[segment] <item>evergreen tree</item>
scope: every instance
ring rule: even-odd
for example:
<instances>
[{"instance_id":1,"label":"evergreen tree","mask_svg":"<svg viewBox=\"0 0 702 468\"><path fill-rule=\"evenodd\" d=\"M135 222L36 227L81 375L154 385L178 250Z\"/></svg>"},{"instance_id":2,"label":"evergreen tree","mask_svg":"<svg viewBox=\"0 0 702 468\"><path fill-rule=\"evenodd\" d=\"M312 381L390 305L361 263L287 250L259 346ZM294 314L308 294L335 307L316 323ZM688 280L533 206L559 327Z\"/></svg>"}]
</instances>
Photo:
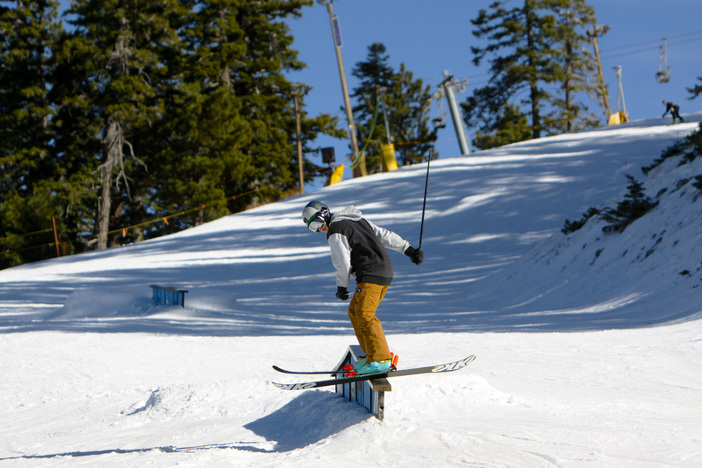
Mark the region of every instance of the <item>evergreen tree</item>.
<instances>
[{"instance_id":1,"label":"evergreen tree","mask_svg":"<svg viewBox=\"0 0 702 468\"><path fill-rule=\"evenodd\" d=\"M85 154L85 159L98 159L97 170L100 176L95 231L97 235L97 248L107 248L110 226L123 224L119 220L124 212L124 204L132 201L130 174L147 169L142 160L144 148L133 145L132 137L143 132L160 116L155 85L164 78L160 60L161 45L174 41L177 36L167 21L173 11L178 11L179 2L175 0L74 0L68 14L72 15L70 22L74 27L73 38L65 44L80 56L71 55L65 58L78 62L81 69L80 83L89 97L88 106L93 108L101 130L100 135L92 135L92 141L99 138L100 154Z\"/></svg>"},{"instance_id":2,"label":"evergreen tree","mask_svg":"<svg viewBox=\"0 0 702 468\"><path fill-rule=\"evenodd\" d=\"M295 185L295 171L296 152L291 137L295 135L295 117L289 83L283 73L303 68L304 64L297 59L297 51L290 48L293 38L286 23L274 20L298 15L301 7L312 2L300 0L272 0L264 2L249 2L244 0L226 2L237 4L235 18L241 30L241 39L246 46L242 57L229 70L235 95L241 97L241 114L250 127L250 140L243 153L247 165L232 172L225 185L228 193L246 193L256 190L250 195L229 201L230 211L238 211L249 205L255 205L280 198L281 194Z\"/></svg>"},{"instance_id":3,"label":"evergreen tree","mask_svg":"<svg viewBox=\"0 0 702 468\"><path fill-rule=\"evenodd\" d=\"M476 28L473 34L488 41L485 47L473 47L473 63L478 65L487 57L490 61L490 84L475 90L462 106L468 126L478 126L484 133L503 132L508 129L499 127L504 107L528 90L528 95L519 102L529 109L528 114L531 118L532 137L538 138L543 130L549 133L594 127L598 125L598 117L587 112L587 106L577 100L583 93L593 97L602 91L593 79L595 64L592 56L584 46L587 39L583 34L586 24L595 22L594 10L583 0L524 0L510 9L505 7L506 2L493 2L490 12L483 9L472 23ZM558 92L554 88L556 83L561 83Z\"/></svg>"},{"instance_id":4,"label":"evergreen tree","mask_svg":"<svg viewBox=\"0 0 702 468\"><path fill-rule=\"evenodd\" d=\"M438 158L438 153L433 153L434 143L437 138L437 129L429 129L430 112L429 108L431 94L429 86L424 87L421 79L414 79L412 72L406 70L405 64L401 63L392 92L388 97L386 103L388 110L388 120L392 138L400 155L400 165L406 165L415 164L426 160L430 157Z\"/></svg>"},{"instance_id":5,"label":"evergreen tree","mask_svg":"<svg viewBox=\"0 0 702 468\"><path fill-rule=\"evenodd\" d=\"M553 49L557 36L558 30L554 15L542 13L550 4L550 0L523 0L511 8L505 8L505 2L497 1L490 5L490 12L482 8L477 18L471 21L474 27L473 35L478 38L484 38L488 40L486 47L471 47L474 65L479 65L486 57L490 57L490 84L482 88L476 89L462 106L467 124L472 127L477 122L481 122L480 128L487 133L496 129L495 121L500 114L500 110L523 90L527 90L528 96L521 101L530 108L528 113L531 117L532 137L539 138L542 128L541 108L553 97L543 86L560 80L563 74L559 61L555 59L557 54Z\"/></svg>"},{"instance_id":6,"label":"evergreen tree","mask_svg":"<svg viewBox=\"0 0 702 468\"><path fill-rule=\"evenodd\" d=\"M531 131L527 117L517 106L507 103L504 108L499 111L499 116L495 123L495 128L500 130L485 134L478 133L472 142L474 146L480 149L485 149L497 147L516 142L528 140L531 138Z\"/></svg>"},{"instance_id":7,"label":"evergreen tree","mask_svg":"<svg viewBox=\"0 0 702 468\"><path fill-rule=\"evenodd\" d=\"M301 69L305 65L297 60L297 52L290 48L293 39L287 25L278 19L300 15L301 6L310 5L310 1L286 1L250 2L240 0L197 1L191 24L182 33L187 46L181 55L182 67L178 99L188 99L195 107L175 122L181 129L174 133L176 145L186 145L189 149L169 148L174 154L190 154L194 165L201 164L208 176L203 180L191 167L180 179L200 188L203 199L223 199L225 195L236 195L224 207L234 212L262 202L280 198L282 194L297 190L298 170L296 147L296 125L292 84L284 77L285 72ZM309 119L304 111L304 99L300 97L303 152L310 152L309 143L321 132L340 136L337 119L325 114ZM316 176L315 166L305 160L305 172L308 179ZM178 202L176 190L162 192L171 195L169 207ZM196 133L183 134L185 128L203 130ZM202 104L195 104L194 99L202 100ZM176 109L183 103L175 103Z\"/></svg>"},{"instance_id":8,"label":"evergreen tree","mask_svg":"<svg viewBox=\"0 0 702 468\"><path fill-rule=\"evenodd\" d=\"M350 98L357 103L352 108L359 146L359 151L365 152L365 162L368 173L380 172L382 158L380 150L380 145L388 142L385 136L385 132L379 127L383 125L383 119L381 107L381 99L387 100L388 91L392 90L394 81L394 72L389 63L389 57L383 44L379 43L373 43L368 48L367 59L363 62L358 62L352 69L351 74L359 80L359 84L352 91Z\"/></svg>"},{"instance_id":9,"label":"evergreen tree","mask_svg":"<svg viewBox=\"0 0 702 468\"><path fill-rule=\"evenodd\" d=\"M577 95L584 93L591 98L596 99L602 91L595 78L597 71L595 59L585 46L590 41L584 33L586 25L596 23L595 13L593 8L587 4L585 0L554 0L551 8L557 16L557 40L554 48L560 61L563 72L560 89L562 98L557 96L551 102L553 109L546 122L561 130L568 131L581 130L599 126L599 120L597 116L588 112L586 105L577 101Z\"/></svg>"},{"instance_id":10,"label":"evergreen tree","mask_svg":"<svg viewBox=\"0 0 702 468\"><path fill-rule=\"evenodd\" d=\"M180 30L179 42L162 55L162 65L173 79L159 88L160 101L164 109L162 117L150 127L150 135L144 135L144 140L149 147L147 162L150 168L147 186L151 189L147 199L151 210L161 217L175 213L185 213L168 222L150 225L148 230L140 233L146 237L153 237L203 223L229 213L223 199L227 198L226 181L233 174L246 170L247 160L241 148L251 141L250 127L240 114L242 102L235 94L230 71L232 64L241 62L246 50L242 31L236 20L237 2L192 2Z\"/></svg>"},{"instance_id":11,"label":"evergreen tree","mask_svg":"<svg viewBox=\"0 0 702 468\"><path fill-rule=\"evenodd\" d=\"M84 251L90 247L92 238L95 233L95 219L99 178L97 171L98 157L101 151L100 135L102 127L99 108L95 106L92 99L94 82L85 78L89 73L91 62L91 55L86 42L78 39L73 32L62 32L54 49L54 66L52 72L51 98L56 114L52 122L52 129L54 144L51 148L51 159L53 163L52 180L54 184L54 196L61 207L61 216L56 221L63 231L62 246L66 248L66 254Z\"/></svg>"},{"instance_id":12,"label":"evergreen tree","mask_svg":"<svg viewBox=\"0 0 702 468\"><path fill-rule=\"evenodd\" d=\"M382 169L380 145L389 143L384 124L386 115L391 140L399 149L402 164L412 164L427 158L436 139L435 130L429 130L428 121L429 86L424 87L421 79L415 80L412 73L402 63L398 73L389 64L389 57L383 44L375 42L368 47L367 60L355 64L351 74L359 79L359 84L353 91L351 97L358 103L352 108L359 138L359 142L365 149L368 173L378 172Z\"/></svg>"},{"instance_id":13,"label":"evergreen tree","mask_svg":"<svg viewBox=\"0 0 702 468\"><path fill-rule=\"evenodd\" d=\"M185 228L299 190L293 90L283 73L301 69L284 17L299 16L301 7L313 3L309 0L251 2L240 0L74 0L66 14L71 30L62 32L56 17L56 1L18 2L18 8L0 7L0 21L3 43L0 53L0 91L3 121L0 160L0 236L0 267L46 257L46 251L33 258L18 251L24 247L22 233L37 231L43 236L55 215L59 236L66 253L138 240ZM337 119L325 114L310 118L305 111L301 98L302 146L305 153L318 150L309 146L320 132L342 137ZM316 177L316 166L305 160L305 177ZM168 216L169 223L150 223L155 216Z\"/></svg>"},{"instance_id":14,"label":"evergreen tree","mask_svg":"<svg viewBox=\"0 0 702 468\"><path fill-rule=\"evenodd\" d=\"M702 95L702 77L697 78L700 83L691 88L686 88L690 95L689 99L691 100L697 98L701 93Z\"/></svg>"},{"instance_id":15,"label":"evergreen tree","mask_svg":"<svg viewBox=\"0 0 702 468\"><path fill-rule=\"evenodd\" d=\"M51 233L52 218L60 213L56 200L52 198L52 163L49 152L52 142L51 125L54 112L50 101L51 50L60 30L57 20L57 2L50 0L3 2L14 3L14 7L0 6L0 267L12 266L27 260L37 260L48 254L56 256ZM44 245L43 249L35 247Z\"/></svg>"}]
</instances>

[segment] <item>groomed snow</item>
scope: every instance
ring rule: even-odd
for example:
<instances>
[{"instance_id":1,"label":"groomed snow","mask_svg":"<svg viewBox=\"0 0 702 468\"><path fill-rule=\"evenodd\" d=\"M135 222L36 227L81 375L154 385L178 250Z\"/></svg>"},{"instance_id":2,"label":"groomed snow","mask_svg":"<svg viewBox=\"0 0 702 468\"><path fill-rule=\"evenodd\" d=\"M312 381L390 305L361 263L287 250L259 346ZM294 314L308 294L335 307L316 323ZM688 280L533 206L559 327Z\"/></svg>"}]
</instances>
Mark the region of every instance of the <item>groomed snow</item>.
<instances>
[{"instance_id":1,"label":"groomed snow","mask_svg":"<svg viewBox=\"0 0 702 468\"><path fill-rule=\"evenodd\" d=\"M418 246L426 163L346 182L309 194L253 209L174 235L139 244L35 263L0 271L0 409L0 466L204 466L319 467L335 466L624 467L702 467L702 191L693 186L694 177L702 174L702 158L684 166L671 159L644 176L640 168L651 165L666 147L698 128L702 113L686 114L687 123L671 126L667 120L640 121L596 131L545 138L431 163L423 245L426 261L420 266L393 252L397 276L379 311L391 346L405 367L452 361L474 353L478 360L460 372L393 379L383 422L327 390L288 392L277 389L269 381L296 382L307 378L277 374L270 365L323 370L335 364L354 339L345 311L347 304L336 300L333 270L324 236L311 234L300 221L301 208L311 199L322 199L334 209L353 203L375 222L397 232ZM560 232L566 219L576 220L590 207L614 206L626 194L627 175L634 176L660 205L619 234L603 234L604 223L594 220L567 237ZM150 283L188 289L185 308L152 305Z\"/></svg>"}]
</instances>

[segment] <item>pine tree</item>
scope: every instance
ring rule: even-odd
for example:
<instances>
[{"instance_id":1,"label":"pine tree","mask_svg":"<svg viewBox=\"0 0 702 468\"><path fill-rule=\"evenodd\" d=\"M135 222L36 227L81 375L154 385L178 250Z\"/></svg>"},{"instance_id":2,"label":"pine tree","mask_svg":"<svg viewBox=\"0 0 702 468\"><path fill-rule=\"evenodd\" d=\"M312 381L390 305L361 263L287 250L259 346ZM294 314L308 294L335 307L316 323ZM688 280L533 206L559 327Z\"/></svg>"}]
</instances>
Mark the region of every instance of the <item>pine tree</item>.
<instances>
[{"instance_id":1,"label":"pine tree","mask_svg":"<svg viewBox=\"0 0 702 468\"><path fill-rule=\"evenodd\" d=\"M300 8L312 2L301 0L272 0L264 2L251 2L239 0L236 12L236 20L242 32L241 39L246 47L243 55L237 63L231 64L230 74L235 94L241 98L241 114L251 127L251 139L243 153L248 166L235 172L226 182L226 188L229 193L254 193L228 202L230 210L238 211L249 205L255 205L280 198L281 194L295 185L295 146L291 144L291 136L295 134L295 119L290 85L283 73L301 69L305 65L297 59L297 52L290 48L293 38L286 23L277 20L290 16L299 15Z\"/></svg>"},{"instance_id":2,"label":"pine tree","mask_svg":"<svg viewBox=\"0 0 702 468\"><path fill-rule=\"evenodd\" d=\"M475 147L481 149L487 149L497 147L516 142L527 140L531 138L531 131L527 117L517 106L507 103L503 109L499 111L499 116L495 123L495 127L499 130L485 134L478 133L472 142Z\"/></svg>"},{"instance_id":3,"label":"pine tree","mask_svg":"<svg viewBox=\"0 0 702 468\"><path fill-rule=\"evenodd\" d=\"M686 90L690 93L690 97L688 99L692 100L693 99L697 98L701 93L702 95L702 77L698 77L697 79L700 83L691 88L686 88Z\"/></svg>"},{"instance_id":4,"label":"pine tree","mask_svg":"<svg viewBox=\"0 0 702 468\"><path fill-rule=\"evenodd\" d=\"M412 164L427 158L436 139L435 130L429 130L428 121L429 86L425 87L420 79L415 80L412 73L402 63L397 73L390 65L385 46L381 43L374 43L369 46L366 60L355 64L351 74L359 79L359 83L350 96L357 102L353 109L360 144L365 148L367 169L369 173L380 172L382 164L381 144L389 143L384 126L383 106L385 108L391 140L399 149L402 164Z\"/></svg>"},{"instance_id":5,"label":"pine tree","mask_svg":"<svg viewBox=\"0 0 702 468\"><path fill-rule=\"evenodd\" d=\"M151 226L145 237L176 231L280 196L296 189L297 162L295 120L291 85L283 75L284 71L304 66L295 59L297 53L288 47L292 42L287 26L275 18L299 15L300 7L311 2L247 2L240 0L217 0L192 3L187 23L180 29L180 49L168 55L164 62L170 74L178 77L177 83L163 97L165 117L150 128L157 144L150 152L150 205L156 214L184 213L168 223ZM336 119L324 114L310 119L305 113L302 98L302 151L310 152L309 144L320 131L339 136ZM310 178L316 175L315 166L305 160L305 174Z\"/></svg>"},{"instance_id":6,"label":"pine tree","mask_svg":"<svg viewBox=\"0 0 702 468\"><path fill-rule=\"evenodd\" d=\"M161 54L162 65L173 79L157 88L164 115L149 128L149 135L144 135L143 140L149 149L146 161L150 169L148 183L151 191L146 197L150 210L161 216L177 213L184 213L168 222L149 226L149 230L140 232L146 238L173 232L214 219L229 213L224 200L227 196L225 181L232 174L242 170L248 164L241 148L250 142L250 127L239 113L243 102L235 95L230 72L231 64L241 62L246 47L242 39L243 33L236 20L237 2L225 2L193 2L182 18L172 20L173 26L180 23L178 41Z\"/></svg>"},{"instance_id":7,"label":"pine tree","mask_svg":"<svg viewBox=\"0 0 702 468\"><path fill-rule=\"evenodd\" d=\"M594 58L585 45L590 41L584 33L585 26L596 23L594 9L583 0L553 0L551 7L557 17L557 40L554 47L560 61L563 74L560 87L561 97L556 96L551 102L553 109L546 123L568 132L596 127L600 124L597 116L588 112L586 105L577 101L577 96L584 94L593 99L597 99L600 92L600 86L594 78L597 72L596 64Z\"/></svg>"},{"instance_id":8,"label":"pine tree","mask_svg":"<svg viewBox=\"0 0 702 468\"><path fill-rule=\"evenodd\" d=\"M388 91L392 89L394 81L394 72L389 63L389 57L383 44L379 43L372 43L368 48L368 53L365 61L357 63L352 69L351 74L359 80L359 84L353 89L350 98L356 103L352 107L359 145L359 150L365 154L365 162L368 173L380 172L382 158L380 150L380 144L387 143L384 131L380 128L383 123L383 119L381 107L381 99L387 100Z\"/></svg>"},{"instance_id":9,"label":"pine tree","mask_svg":"<svg viewBox=\"0 0 702 468\"><path fill-rule=\"evenodd\" d=\"M386 102L388 110L388 119L390 128L396 148L400 156L400 165L407 165L419 163L431 157L438 158L438 153L434 153L434 143L437 138L436 129L430 129L428 123L430 118L429 109L431 93L429 86L424 87L421 79L414 79L413 73L405 68L405 64L401 63L400 68L395 77L396 81Z\"/></svg>"},{"instance_id":10,"label":"pine tree","mask_svg":"<svg viewBox=\"0 0 702 468\"><path fill-rule=\"evenodd\" d=\"M87 106L95 109L94 117L100 120L101 134L91 137L99 140L100 150L98 155L85 155L86 159L98 156L99 164L96 169L100 175L96 220L97 248L107 248L110 225L117 224L124 211L124 204L133 201L130 174L146 170L143 159L143 148L134 145L132 137L143 132L160 115L155 86L163 77L164 70L160 66L160 53L164 44L173 41L176 37L167 20L173 11L178 11L178 2L174 0L118 0L75 0L68 12L71 16L71 23L75 28L72 40L65 42L75 55L65 57L76 62L81 68L80 83L88 97Z\"/></svg>"},{"instance_id":11,"label":"pine tree","mask_svg":"<svg viewBox=\"0 0 702 468\"><path fill-rule=\"evenodd\" d=\"M33 99L15 106L28 116L26 130L20 131L20 119L9 120L0 156L2 197L0 227L13 226L6 239L0 239L0 245L21 247L21 234L33 230L43 232L54 215L66 253L144 239L197 224L296 191L298 171L292 85L283 74L304 67L292 45L289 29L282 19L297 16L309 0L252 2L237 0L73 0L66 17L72 27L62 32L57 22L42 24L54 43L27 49L46 53L46 57L33 56L33 66L43 74L27 72L27 67L8 58L19 56L21 41L41 36L30 28L17 28L21 14L56 14L56 2L25 2L36 7L31 13L0 7L3 43L0 79L4 117L10 118L15 97L31 88ZM320 132L341 137L337 119L325 114L308 118L301 98L302 144L304 152L317 151L309 146ZM305 177L316 177L316 166L305 160ZM8 262L21 263L25 257L14 252ZM176 222L151 223L156 214ZM36 15L27 24L40 25Z\"/></svg>"},{"instance_id":12,"label":"pine tree","mask_svg":"<svg viewBox=\"0 0 702 468\"><path fill-rule=\"evenodd\" d=\"M54 64L52 72L51 98L56 114L52 122L53 145L50 158L53 163L52 180L55 185L53 195L61 207L61 216L56 221L65 234L61 242L66 254L81 252L89 248L95 231L95 218L99 180L97 171L98 159L101 149L100 135L102 127L99 108L92 101L94 82L86 79L91 62L91 54L86 42L76 37L75 33L63 31L60 35L53 52Z\"/></svg>"},{"instance_id":13,"label":"pine tree","mask_svg":"<svg viewBox=\"0 0 702 468\"><path fill-rule=\"evenodd\" d=\"M51 219L60 213L56 200L51 197L52 162L50 156L52 141L51 127L54 111L49 94L52 65L50 52L60 30L57 20L57 1L39 0L30 2L16 1L14 7L0 6L0 268L40 259L47 255L56 256L52 236L45 233L51 226Z\"/></svg>"},{"instance_id":14,"label":"pine tree","mask_svg":"<svg viewBox=\"0 0 702 468\"><path fill-rule=\"evenodd\" d=\"M488 11L483 9L472 23L476 28L473 34L488 41L486 47L473 47L473 63L478 65L486 58L490 60L490 84L476 90L462 105L466 122L470 126L478 126L483 133L499 132L507 130L498 126L506 104L528 92L519 103L526 106L531 119L532 137L538 138L543 131L550 133L560 130L569 131L597 126L597 117L587 112L587 106L577 100L584 93L592 97L601 91L592 78L595 65L592 56L583 46L587 39L582 33L587 24L595 21L594 10L583 0L523 0L520 4L507 9L504 2L494 2ZM559 90L554 88L560 82Z\"/></svg>"},{"instance_id":15,"label":"pine tree","mask_svg":"<svg viewBox=\"0 0 702 468\"><path fill-rule=\"evenodd\" d=\"M474 126L473 122L482 122L481 129L487 132L498 129L493 126L500 110L523 90L527 90L528 96L521 101L528 106L531 118L532 136L537 139L541 134L542 126L541 107L553 97L544 86L560 79L563 73L560 64L555 58L556 53L552 48L556 39L557 29L554 15L542 14L551 0L524 0L510 9L505 8L505 2L495 2L490 5L490 12L482 8L477 18L471 21L474 27L473 35L478 38L485 38L489 41L485 47L471 47L474 65L479 65L486 57L490 58L490 84L482 88L476 89L462 106L469 126Z\"/></svg>"}]
</instances>

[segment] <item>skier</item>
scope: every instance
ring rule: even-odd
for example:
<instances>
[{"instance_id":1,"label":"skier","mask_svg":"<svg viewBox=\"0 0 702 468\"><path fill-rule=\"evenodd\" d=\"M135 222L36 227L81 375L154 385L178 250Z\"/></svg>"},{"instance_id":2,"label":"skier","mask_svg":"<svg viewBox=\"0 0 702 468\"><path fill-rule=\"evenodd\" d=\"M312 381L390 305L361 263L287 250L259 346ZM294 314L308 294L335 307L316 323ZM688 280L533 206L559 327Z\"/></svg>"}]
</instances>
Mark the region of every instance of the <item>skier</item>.
<instances>
[{"instance_id":1,"label":"skier","mask_svg":"<svg viewBox=\"0 0 702 468\"><path fill-rule=\"evenodd\" d=\"M366 357L355 364L353 369L359 374L368 374L384 372L392 366L390 353L380 320L376 316L376 310L388 289L394 274L393 263L386 249L390 249L402 252L418 265L423 262L423 253L421 249L415 249L405 240L397 234L374 224L363 217L361 211L353 206L346 207L332 215L327 205L319 201L311 201L304 208L302 214L303 221L312 232L325 232L331 251L331 259L336 271L337 299L346 300L350 297L347 288L350 282L351 273L355 276L356 288L348 310L348 314L360 346Z\"/></svg>"},{"instance_id":2,"label":"skier","mask_svg":"<svg viewBox=\"0 0 702 468\"><path fill-rule=\"evenodd\" d=\"M679 107L678 105L671 102L664 101L666 100L662 101L664 106L666 106L666 110L662 117L666 117L665 116L670 110L673 120L673 124L677 123L676 122L676 118L680 119L681 124L684 120L679 114Z\"/></svg>"}]
</instances>

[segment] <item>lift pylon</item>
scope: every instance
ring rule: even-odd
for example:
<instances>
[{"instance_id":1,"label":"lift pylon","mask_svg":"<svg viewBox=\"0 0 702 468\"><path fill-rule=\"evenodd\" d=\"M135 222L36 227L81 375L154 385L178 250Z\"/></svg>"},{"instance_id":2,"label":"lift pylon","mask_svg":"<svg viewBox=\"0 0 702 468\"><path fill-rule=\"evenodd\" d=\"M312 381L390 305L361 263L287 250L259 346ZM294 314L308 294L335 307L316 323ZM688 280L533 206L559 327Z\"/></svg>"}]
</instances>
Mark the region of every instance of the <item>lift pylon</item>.
<instances>
[{"instance_id":1,"label":"lift pylon","mask_svg":"<svg viewBox=\"0 0 702 468\"><path fill-rule=\"evenodd\" d=\"M465 91L465 87L468 83L468 77L461 80L453 80L453 76L446 69L444 72L444 80L438 86L438 90L433 94L431 98L436 100L440 100L444 97L446 97L459 144L460 150L462 155L469 155L470 151L464 129L462 120L455 97L455 93ZM439 121L443 121L442 117Z\"/></svg>"}]
</instances>

